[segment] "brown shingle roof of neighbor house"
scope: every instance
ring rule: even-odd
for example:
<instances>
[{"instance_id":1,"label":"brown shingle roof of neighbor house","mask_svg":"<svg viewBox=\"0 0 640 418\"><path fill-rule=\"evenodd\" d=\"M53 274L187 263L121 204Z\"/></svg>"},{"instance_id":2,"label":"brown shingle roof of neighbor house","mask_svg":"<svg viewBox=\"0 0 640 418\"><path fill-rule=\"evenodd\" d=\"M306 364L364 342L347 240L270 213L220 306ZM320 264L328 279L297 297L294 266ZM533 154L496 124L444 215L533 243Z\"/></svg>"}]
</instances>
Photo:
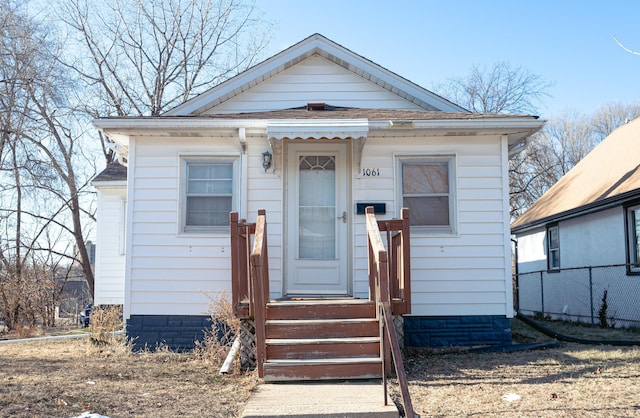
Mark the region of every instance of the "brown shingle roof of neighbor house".
<instances>
[{"instance_id":1,"label":"brown shingle roof of neighbor house","mask_svg":"<svg viewBox=\"0 0 640 418\"><path fill-rule=\"evenodd\" d=\"M559 218L611 203L636 192L640 197L640 117L620 127L613 132L567 173L511 225L512 232L517 232L542 223L549 222Z\"/></svg>"},{"instance_id":2,"label":"brown shingle roof of neighbor house","mask_svg":"<svg viewBox=\"0 0 640 418\"><path fill-rule=\"evenodd\" d=\"M120 181L127 181L127 167L122 165L117 162L112 162L100 173L92 180L92 183Z\"/></svg>"}]
</instances>

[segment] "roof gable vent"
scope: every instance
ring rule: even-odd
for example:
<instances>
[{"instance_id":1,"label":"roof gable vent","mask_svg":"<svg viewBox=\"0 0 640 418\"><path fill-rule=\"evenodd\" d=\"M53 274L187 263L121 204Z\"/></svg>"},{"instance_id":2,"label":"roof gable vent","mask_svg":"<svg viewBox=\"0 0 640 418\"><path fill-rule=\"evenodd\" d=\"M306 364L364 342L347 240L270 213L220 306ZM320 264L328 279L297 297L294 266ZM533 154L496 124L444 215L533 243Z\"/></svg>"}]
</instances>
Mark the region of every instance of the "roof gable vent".
<instances>
[{"instance_id":1,"label":"roof gable vent","mask_svg":"<svg viewBox=\"0 0 640 418\"><path fill-rule=\"evenodd\" d=\"M310 111L322 111L326 110L326 106L324 102L308 102L307 105L307 110Z\"/></svg>"}]
</instances>

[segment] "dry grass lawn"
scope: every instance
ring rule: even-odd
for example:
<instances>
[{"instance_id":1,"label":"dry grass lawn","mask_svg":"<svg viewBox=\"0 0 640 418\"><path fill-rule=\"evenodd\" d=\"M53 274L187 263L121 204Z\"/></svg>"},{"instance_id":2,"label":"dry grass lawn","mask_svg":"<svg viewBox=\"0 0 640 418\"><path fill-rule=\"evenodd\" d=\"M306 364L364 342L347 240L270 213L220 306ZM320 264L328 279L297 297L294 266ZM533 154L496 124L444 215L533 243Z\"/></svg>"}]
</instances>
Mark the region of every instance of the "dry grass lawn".
<instances>
[{"instance_id":1,"label":"dry grass lawn","mask_svg":"<svg viewBox=\"0 0 640 418\"><path fill-rule=\"evenodd\" d=\"M406 365L410 382L410 391L416 411L424 417L640 417L640 347L615 348L610 346L583 346L569 344L558 348L536 351L525 351L509 353L444 353L436 354L426 351L414 350L408 353ZM517 394L522 399L510 402L502 399L504 395Z\"/></svg>"},{"instance_id":2,"label":"dry grass lawn","mask_svg":"<svg viewBox=\"0 0 640 418\"><path fill-rule=\"evenodd\" d=\"M254 373L242 374L237 371L230 375L219 376L217 364L194 353L179 354L166 352L131 354L121 345L96 347L87 339L0 345L0 417L76 417L86 410L111 417L232 417L240 415L249 396L259 381ZM406 351L405 362L410 382L410 390L416 412L425 417L640 417L640 347L585 346L574 344L564 344L559 347L545 350L498 353L449 352L412 349ZM514 333L527 340L549 339L523 329L514 329ZM508 394L518 394L522 399L511 402L502 399ZM590 337L599 330L580 330L582 337Z\"/></svg>"},{"instance_id":3,"label":"dry grass lawn","mask_svg":"<svg viewBox=\"0 0 640 418\"><path fill-rule=\"evenodd\" d=\"M120 346L114 348L96 347L86 339L0 345L0 417L73 417L87 411L113 417L233 417L240 413L257 381L255 373L219 375L217 366L193 354L180 354L165 352L130 354Z\"/></svg>"}]
</instances>

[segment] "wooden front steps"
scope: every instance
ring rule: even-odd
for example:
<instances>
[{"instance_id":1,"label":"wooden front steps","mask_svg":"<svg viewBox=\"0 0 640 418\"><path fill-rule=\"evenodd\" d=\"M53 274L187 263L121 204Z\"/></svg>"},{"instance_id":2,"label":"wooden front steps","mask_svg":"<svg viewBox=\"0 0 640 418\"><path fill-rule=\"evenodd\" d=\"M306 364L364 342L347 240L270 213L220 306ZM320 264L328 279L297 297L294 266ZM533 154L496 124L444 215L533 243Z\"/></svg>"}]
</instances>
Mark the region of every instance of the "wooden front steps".
<instances>
[{"instance_id":1,"label":"wooden front steps","mask_svg":"<svg viewBox=\"0 0 640 418\"><path fill-rule=\"evenodd\" d=\"M375 304L369 300L347 299L330 300L320 299L286 300L268 302L266 309L266 359L264 365L264 381L324 380L341 379L361 379L382 378L382 364L380 356L379 324L376 318Z\"/></svg>"}]
</instances>

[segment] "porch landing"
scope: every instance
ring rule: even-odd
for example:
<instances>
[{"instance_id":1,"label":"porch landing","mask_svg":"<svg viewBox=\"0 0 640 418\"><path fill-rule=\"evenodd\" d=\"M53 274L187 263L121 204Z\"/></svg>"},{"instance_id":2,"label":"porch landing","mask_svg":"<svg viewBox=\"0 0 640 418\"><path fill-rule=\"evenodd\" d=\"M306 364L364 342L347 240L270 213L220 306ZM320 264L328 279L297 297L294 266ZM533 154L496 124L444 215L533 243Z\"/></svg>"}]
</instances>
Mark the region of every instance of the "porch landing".
<instances>
[{"instance_id":1,"label":"porch landing","mask_svg":"<svg viewBox=\"0 0 640 418\"><path fill-rule=\"evenodd\" d=\"M311 418L320 417L333 417L348 418L352 417L391 418L399 418L399 411L390 398L387 406L383 405L383 387L380 380L367 381L317 382L293 383L261 384L251 396L242 415L243 418L262 418L285 417Z\"/></svg>"}]
</instances>

